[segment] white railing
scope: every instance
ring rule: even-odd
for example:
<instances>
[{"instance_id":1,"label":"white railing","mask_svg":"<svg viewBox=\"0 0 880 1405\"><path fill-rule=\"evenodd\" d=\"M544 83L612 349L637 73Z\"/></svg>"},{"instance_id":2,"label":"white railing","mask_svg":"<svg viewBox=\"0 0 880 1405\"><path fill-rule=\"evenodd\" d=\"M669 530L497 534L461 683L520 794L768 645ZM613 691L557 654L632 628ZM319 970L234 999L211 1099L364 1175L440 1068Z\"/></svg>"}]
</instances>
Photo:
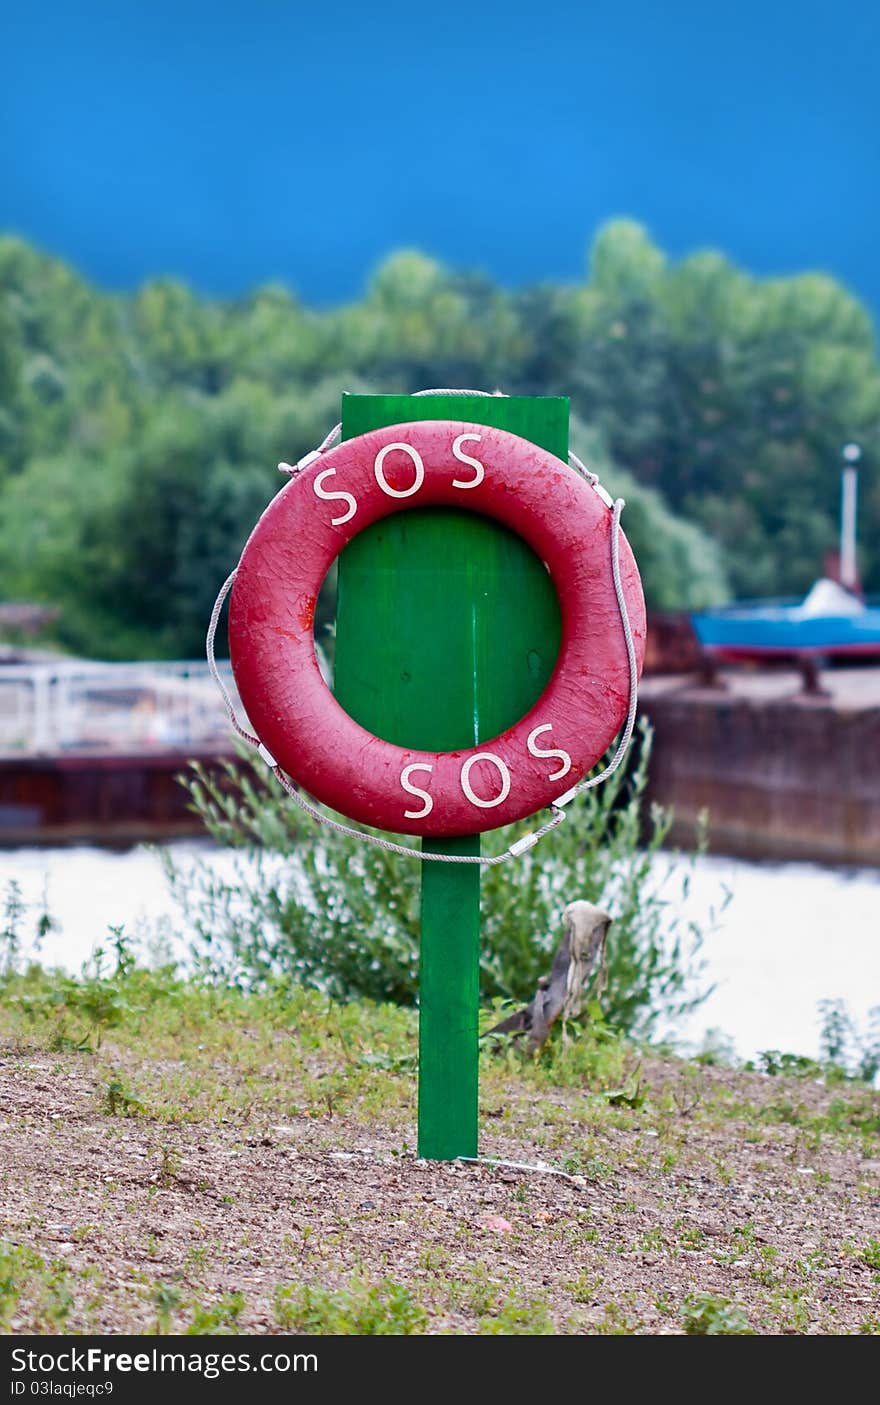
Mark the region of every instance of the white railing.
<instances>
[{"instance_id":1,"label":"white railing","mask_svg":"<svg viewBox=\"0 0 880 1405\"><path fill-rule=\"evenodd\" d=\"M32 754L116 752L153 753L215 748L223 752L231 750L232 732L216 687L204 662L96 663L63 660L44 664L16 664L0 666L0 757ZM220 671L243 718L229 666L220 663Z\"/></svg>"}]
</instances>

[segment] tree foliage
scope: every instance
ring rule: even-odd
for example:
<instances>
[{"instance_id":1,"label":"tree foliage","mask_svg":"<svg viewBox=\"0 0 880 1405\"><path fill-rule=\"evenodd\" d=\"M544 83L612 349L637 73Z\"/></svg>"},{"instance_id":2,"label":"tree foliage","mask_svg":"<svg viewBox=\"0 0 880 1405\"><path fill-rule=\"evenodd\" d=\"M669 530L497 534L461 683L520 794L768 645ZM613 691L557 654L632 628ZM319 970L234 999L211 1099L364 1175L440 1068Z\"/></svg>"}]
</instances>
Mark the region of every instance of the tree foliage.
<instances>
[{"instance_id":1,"label":"tree foliage","mask_svg":"<svg viewBox=\"0 0 880 1405\"><path fill-rule=\"evenodd\" d=\"M737 594L794 593L807 589L836 539L839 446L856 438L866 447L860 522L863 572L868 587L880 589L880 375L867 312L835 280L820 274L761 280L749 276L718 253L702 252L672 263L634 222L619 219L598 232L583 283L505 291L479 275L455 272L413 250L395 253L377 270L360 302L317 312L276 284L227 302L201 297L170 278L153 281L131 296L98 292L60 262L13 238L0 242L0 595L61 605L61 643L103 656L192 654L200 649L207 607L263 506L281 484L273 467L314 447L337 416L341 389L413 390L430 385L460 385L531 394L570 394L577 421L574 438L611 487L628 498L626 526L638 554L650 606L698 605L720 599L731 584Z\"/></svg>"}]
</instances>

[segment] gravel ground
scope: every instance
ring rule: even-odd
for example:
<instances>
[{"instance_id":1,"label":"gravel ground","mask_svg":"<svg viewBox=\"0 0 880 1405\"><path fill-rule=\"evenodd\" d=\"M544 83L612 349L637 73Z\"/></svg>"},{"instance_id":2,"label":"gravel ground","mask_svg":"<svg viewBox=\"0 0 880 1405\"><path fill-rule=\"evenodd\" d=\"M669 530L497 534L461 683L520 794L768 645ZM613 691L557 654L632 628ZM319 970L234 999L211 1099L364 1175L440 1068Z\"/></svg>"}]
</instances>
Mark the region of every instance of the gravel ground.
<instances>
[{"instance_id":1,"label":"gravel ground","mask_svg":"<svg viewBox=\"0 0 880 1405\"><path fill-rule=\"evenodd\" d=\"M412 1070L379 1069L347 1090L344 1077L322 1094L332 1067L275 1033L269 1061L255 1033L260 1095L252 1092L253 1069L234 1051L217 1053L199 1070L186 1060L144 1058L134 1042L107 1042L96 1054L45 1053L7 1038L0 1063L0 1240L6 1244L6 1329L12 1333L185 1331L278 1332L297 1330L666 1334L693 1331L838 1334L880 1331L880 1097L868 1089L657 1060L643 1067L626 1095L560 1085L503 1060L483 1078L482 1150L485 1155L568 1169L565 1175L495 1166L420 1162L415 1155ZM180 1107L181 1080L195 1090L190 1107ZM222 1112L214 1107L214 1088L223 1089Z\"/></svg>"}]
</instances>

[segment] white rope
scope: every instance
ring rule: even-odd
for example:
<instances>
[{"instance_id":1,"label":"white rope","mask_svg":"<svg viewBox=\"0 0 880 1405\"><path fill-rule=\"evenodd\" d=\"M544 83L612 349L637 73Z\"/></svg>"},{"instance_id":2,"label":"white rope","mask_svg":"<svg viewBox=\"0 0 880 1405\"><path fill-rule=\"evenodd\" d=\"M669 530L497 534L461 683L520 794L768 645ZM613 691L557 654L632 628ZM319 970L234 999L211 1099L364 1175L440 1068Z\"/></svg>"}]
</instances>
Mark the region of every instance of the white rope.
<instances>
[{"instance_id":1,"label":"white rope","mask_svg":"<svg viewBox=\"0 0 880 1405\"><path fill-rule=\"evenodd\" d=\"M467 1164L483 1165L495 1168L510 1169L522 1172L556 1176L577 1185L581 1184L584 1178L569 1173L545 1163L539 1162L532 1164L488 1156L465 1156L461 1155L454 1158L455 1162Z\"/></svg>"},{"instance_id":2,"label":"white rope","mask_svg":"<svg viewBox=\"0 0 880 1405\"><path fill-rule=\"evenodd\" d=\"M206 640L206 653L209 670L222 696L233 730L244 740L258 749L261 745L259 738L243 729L237 720L233 702L217 667L215 656L215 635L223 605L236 578L238 567L236 567L223 583L215 601L211 614Z\"/></svg>"},{"instance_id":3,"label":"white rope","mask_svg":"<svg viewBox=\"0 0 880 1405\"><path fill-rule=\"evenodd\" d=\"M232 727L239 737L254 747L295 804L317 822L337 832L374 845L390 852L436 862L493 866L519 856L533 847L565 819L565 805L582 793L608 780L620 766L632 737L638 705L638 668L632 629L620 572L619 544L621 514L626 502L621 498L612 500L600 483L597 475L589 471L574 453L569 452L569 459L612 510L611 547L612 576L626 646L629 668L629 703L626 722L614 755L602 772L579 783L550 803L551 817L536 830L523 835L500 854L496 856L440 854L402 844L345 824L323 813L310 803L277 763L259 737L245 730L238 722L232 700L218 670L215 657L215 637L223 605L236 577L237 569L233 570L222 585L212 609L206 641L206 653L210 672L221 693ZM279 463L279 471L294 475L313 462L336 443L342 427L339 422L318 446L294 465ZM446 388L417 391L420 396L434 395L491 396L503 393Z\"/></svg>"}]
</instances>

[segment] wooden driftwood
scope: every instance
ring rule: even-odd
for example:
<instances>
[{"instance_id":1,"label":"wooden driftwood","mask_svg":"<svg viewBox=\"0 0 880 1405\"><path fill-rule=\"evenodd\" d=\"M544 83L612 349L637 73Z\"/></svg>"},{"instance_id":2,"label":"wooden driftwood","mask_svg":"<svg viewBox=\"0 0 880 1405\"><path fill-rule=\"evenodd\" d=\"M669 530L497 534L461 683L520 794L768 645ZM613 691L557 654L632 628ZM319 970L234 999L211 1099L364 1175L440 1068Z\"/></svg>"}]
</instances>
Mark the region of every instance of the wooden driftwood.
<instances>
[{"instance_id":1,"label":"wooden driftwood","mask_svg":"<svg viewBox=\"0 0 880 1405\"><path fill-rule=\"evenodd\" d=\"M606 935L612 919L607 913L590 902L579 900L568 905L563 911L564 935L555 953L549 977L543 976L538 981L535 995L528 1005L501 1021L483 1035L508 1034L527 1037L529 1048L533 1051L541 1047L548 1037L551 1027L560 1018L566 1021L579 1018L589 989L597 991L603 978Z\"/></svg>"}]
</instances>

